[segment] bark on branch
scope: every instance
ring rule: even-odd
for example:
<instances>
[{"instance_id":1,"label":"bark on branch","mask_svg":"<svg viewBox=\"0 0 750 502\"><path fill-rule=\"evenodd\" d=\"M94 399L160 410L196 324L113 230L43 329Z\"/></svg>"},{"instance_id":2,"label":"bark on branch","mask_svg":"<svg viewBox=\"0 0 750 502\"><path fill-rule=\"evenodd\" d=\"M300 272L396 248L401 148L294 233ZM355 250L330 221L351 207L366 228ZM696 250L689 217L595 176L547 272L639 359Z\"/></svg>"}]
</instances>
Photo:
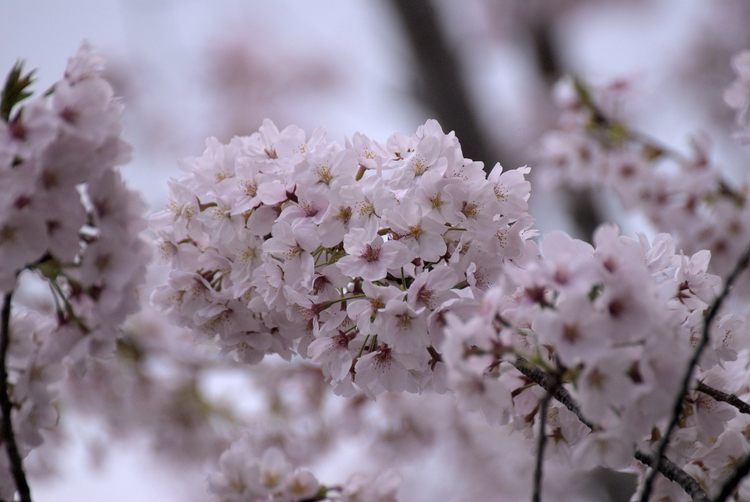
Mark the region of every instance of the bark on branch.
<instances>
[{"instance_id":1,"label":"bark on branch","mask_svg":"<svg viewBox=\"0 0 750 502\"><path fill-rule=\"evenodd\" d=\"M546 430L546 422L549 402L553 395L549 390L540 402L539 416L540 426L536 462L533 483L532 502L541 502L541 497L543 473L544 453L547 439ZM551 378L553 380L552 385L553 390L560 386L559 375L552 375Z\"/></svg>"},{"instance_id":2,"label":"bark on branch","mask_svg":"<svg viewBox=\"0 0 750 502\"><path fill-rule=\"evenodd\" d=\"M678 483L692 499L695 502L711 502L708 496L696 479L692 477L666 457L662 455L660 465L655 469L671 481ZM653 457L636 449L635 458L649 467L654 468L654 462Z\"/></svg>"},{"instance_id":3,"label":"bark on branch","mask_svg":"<svg viewBox=\"0 0 750 502\"><path fill-rule=\"evenodd\" d=\"M696 390L705 394L713 398L714 400L727 403L735 407L739 411L744 414L750 414L750 405L737 397L735 394L728 394L707 385L702 382L698 382Z\"/></svg>"},{"instance_id":4,"label":"bark on branch","mask_svg":"<svg viewBox=\"0 0 750 502\"><path fill-rule=\"evenodd\" d=\"M518 357L513 364L517 370L551 394L555 399L566 407L570 411L574 413L581 422L594 431L597 427L582 415L579 404L575 401L566 389L560 385L556 385L556 380L550 375L537 367L532 365L524 358Z\"/></svg>"}]
</instances>

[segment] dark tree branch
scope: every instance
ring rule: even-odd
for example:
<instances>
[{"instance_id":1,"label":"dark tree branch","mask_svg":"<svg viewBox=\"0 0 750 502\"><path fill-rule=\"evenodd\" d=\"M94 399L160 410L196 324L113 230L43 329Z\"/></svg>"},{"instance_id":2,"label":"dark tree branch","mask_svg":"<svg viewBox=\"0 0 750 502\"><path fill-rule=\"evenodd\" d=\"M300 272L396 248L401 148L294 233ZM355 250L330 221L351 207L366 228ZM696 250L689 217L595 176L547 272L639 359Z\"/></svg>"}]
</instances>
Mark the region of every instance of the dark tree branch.
<instances>
[{"instance_id":1,"label":"dark tree branch","mask_svg":"<svg viewBox=\"0 0 750 502\"><path fill-rule=\"evenodd\" d=\"M717 401L727 403L738 409L741 413L750 415L750 405L737 397L735 394L728 394L707 385L702 382L698 382L696 389L698 391L708 395Z\"/></svg>"},{"instance_id":2,"label":"dark tree branch","mask_svg":"<svg viewBox=\"0 0 750 502\"><path fill-rule=\"evenodd\" d=\"M9 397L8 388L8 377L6 365L6 360L10 339L10 322L12 291L6 293L2 310L2 331L0 335L0 409L2 413L2 433L10 463L13 477L22 502L31 502L30 489L26 479L22 461L15 438L11 422L12 404Z\"/></svg>"},{"instance_id":3,"label":"dark tree branch","mask_svg":"<svg viewBox=\"0 0 750 502\"><path fill-rule=\"evenodd\" d=\"M682 413L684 398L689 389L697 363L710 340L710 329L712 323L729 294L731 287L750 262L750 245L738 261L733 270L727 278L722 290L712 304L707 315L704 320L702 336L689 362L683 378L681 387L678 391L673 405L671 418L657 449L655 458L663 457L668 446L673 432ZM640 502L648 502L650 495L656 471L652 469L645 478L641 495Z\"/></svg>"},{"instance_id":4,"label":"dark tree branch","mask_svg":"<svg viewBox=\"0 0 750 502\"><path fill-rule=\"evenodd\" d=\"M536 383L550 394L570 411L574 413L580 421L592 430L598 429L595 425L584 417L581 412L578 404L564 387L556 383L556 379L547 373L537 367L532 365L524 358L518 357L513 365L519 371L525 376Z\"/></svg>"},{"instance_id":5,"label":"dark tree branch","mask_svg":"<svg viewBox=\"0 0 750 502\"><path fill-rule=\"evenodd\" d=\"M551 87L562 75L560 60L555 45L553 29L554 16L543 16L531 22L528 28L530 35L538 69L548 86Z\"/></svg>"},{"instance_id":6,"label":"dark tree branch","mask_svg":"<svg viewBox=\"0 0 750 502\"><path fill-rule=\"evenodd\" d=\"M566 191L568 209L571 217L572 222L583 240L593 244L593 236L596 230L604 220L598 205L594 199L594 191L588 188L580 189L569 188Z\"/></svg>"},{"instance_id":7,"label":"dark tree branch","mask_svg":"<svg viewBox=\"0 0 750 502\"><path fill-rule=\"evenodd\" d=\"M420 72L424 103L435 113L438 120L448 130L453 130L460 139L463 153L467 157L485 162L485 170L489 172L500 155L488 147L473 109L458 60L445 37L445 31L441 25L435 8L429 0L390 0L402 21L404 30L412 47Z\"/></svg>"},{"instance_id":8,"label":"dark tree branch","mask_svg":"<svg viewBox=\"0 0 750 502\"><path fill-rule=\"evenodd\" d=\"M740 482L750 473L750 454L744 458L744 459L735 469L733 473L726 479L719 493L713 502L724 502L728 497L732 496Z\"/></svg>"},{"instance_id":9,"label":"dark tree branch","mask_svg":"<svg viewBox=\"0 0 750 502\"><path fill-rule=\"evenodd\" d=\"M555 383L556 379L551 375L532 365L525 358L518 357L513 365L525 376L537 384L549 393L559 402L576 415L580 421L593 430L601 429L585 418L580 411L580 406L564 387ZM709 502L708 496L697 481L665 456L661 455L662 460L657 467L657 470L670 480L676 482L692 497L693 502ZM634 458L649 466L653 463L651 456L636 450Z\"/></svg>"},{"instance_id":10,"label":"dark tree branch","mask_svg":"<svg viewBox=\"0 0 750 502\"><path fill-rule=\"evenodd\" d=\"M709 502L710 500L708 496L696 479L689 475L666 457L662 456L657 470L668 479L679 484L684 489L687 494L691 496L694 502ZM653 468L653 457L636 449L635 458L645 465Z\"/></svg>"}]
</instances>

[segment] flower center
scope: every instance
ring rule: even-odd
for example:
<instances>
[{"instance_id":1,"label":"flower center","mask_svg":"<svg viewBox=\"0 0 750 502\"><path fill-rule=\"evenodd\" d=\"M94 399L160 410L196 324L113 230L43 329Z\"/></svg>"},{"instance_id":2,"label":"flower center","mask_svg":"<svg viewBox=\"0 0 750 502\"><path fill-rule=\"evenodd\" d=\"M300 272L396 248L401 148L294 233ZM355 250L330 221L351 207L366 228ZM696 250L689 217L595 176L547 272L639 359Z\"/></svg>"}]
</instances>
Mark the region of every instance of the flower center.
<instances>
[{"instance_id":1,"label":"flower center","mask_svg":"<svg viewBox=\"0 0 750 502\"><path fill-rule=\"evenodd\" d=\"M368 262L377 261L379 258L380 248L374 248L369 244L367 244L361 256L363 258Z\"/></svg>"}]
</instances>

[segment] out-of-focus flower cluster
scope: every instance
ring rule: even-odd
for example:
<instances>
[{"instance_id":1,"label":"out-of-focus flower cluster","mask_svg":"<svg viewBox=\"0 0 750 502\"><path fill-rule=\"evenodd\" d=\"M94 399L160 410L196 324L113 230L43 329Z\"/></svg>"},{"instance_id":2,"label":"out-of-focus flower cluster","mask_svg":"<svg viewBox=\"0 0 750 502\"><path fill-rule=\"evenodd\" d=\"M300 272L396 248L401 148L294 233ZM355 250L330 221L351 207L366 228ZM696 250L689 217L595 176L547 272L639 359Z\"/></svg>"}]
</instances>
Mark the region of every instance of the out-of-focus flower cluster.
<instances>
[{"instance_id":1,"label":"out-of-focus flower cluster","mask_svg":"<svg viewBox=\"0 0 750 502\"><path fill-rule=\"evenodd\" d=\"M14 293L41 279L49 285L51 311L30 310L13 301L9 326L9 347L6 361L16 435L23 456L43 441L39 430L56 424L58 416L52 402L66 359L82 372L89 356L107 356L114 348L118 327L126 315L138 309L137 286L142 282L150 252L138 235L145 227L144 206L138 194L127 189L115 167L129 160L130 147L120 139L122 106L113 96L111 85L100 76L104 61L85 43L68 65L64 77L45 94L27 103L18 104L29 96L30 75L23 75L19 64L9 75L3 94L0 130L0 286L8 303ZM0 498L11 500L14 487L3 448Z\"/></svg>"},{"instance_id":2,"label":"out-of-focus flower cluster","mask_svg":"<svg viewBox=\"0 0 750 502\"><path fill-rule=\"evenodd\" d=\"M305 500L333 500L345 502L395 502L397 490L401 479L394 471L384 471L375 480L359 474L352 475L344 485L330 487L322 486L310 471L293 467L282 451L276 448L268 448L260 459L252 455L252 446L249 436L244 436L221 455L219 472L212 474L208 481L210 492L219 496L222 501L231 502L241 502L251 500L266 500L282 502L293 502Z\"/></svg>"},{"instance_id":3,"label":"out-of-focus flower cluster","mask_svg":"<svg viewBox=\"0 0 750 502\"><path fill-rule=\"evenodd\" d=\"M572 393L582 405L582 412L600 427L581 441L579 460L596 450L593 460L608 465L625 465L635 443L644 448L661 440L661 429L668 414L669 392L675 392L688 356L702 336L704 319L721 285L717 274L726 276L733 270L750 240L747 181L736 187L711 160L708 138L699 136L692 139L693 155L685 156L634 130L615 112L622 99L622 84L592 90L573 78L559 83L556 96L564 109L559 128L542 137L541 161L549 177L577 188L593 188L616 193L626 209L642 212L661 232L649 243L641 236L640 245L601 227L595 237L595 249L575 251L582 256L592 254L599 265L575 267L569 270L603 271L604 275L589 276L589 302L579 290L578 300L571 300L569 286L534 277L533 268L527 268L526 284L538 285L555 299L552 310L537 301L544 313L512 322L530 326L551 366L580 367L583 372L573 376L576 385ZM685 399L685 409L670 444L670 457L711 491L730 473L730 459L750 452L750 442L740 432L748 421L734 409L702 393L690 392ZM747 308L742 304L749 291L746 277L732 291L736 301L720 313L709 327L711 335L709 347L698 362L697 378L747 397L747 378L736 376L747 360ZM739 78L725 93L726 102L738 111L738 124L746 126L746 51L732 59ZM607 292L618 272L607 265L607 255L617 256L617 262L634 264L610 297ZM575 247L561 244L561 237L551 233L540 244L545 258ZM659 483L656 490L668 500L682 500L687 494L666 483ZM623 324L625 338L621 338L613 321L628 310L636 315ZM604 319L584 313L605 298ZM566 251L566 267L579 261ZM566 447L574 443L574 434L564 436ZM603 342L610 352L594 355ZM612 397L594 398L596 388ZM746 482L740 490L745 495L750 489ZM564 315L569 308L577 312L572 317ZM628 300L619 304L618 297Z\"/></svg>"},{"instance_id":4,"label":"out-of-focus flower cluster","mask_svg":"<svg viewBox=\"0 0 750 502\"><path fill-rule=\"evenodd\" d=\"M321 128L309 137L294 125L280 131L268 120L258 132L249 137L236 137L226 146L211 138L202 157L184 162L187 177L171 182L168 209L154 216L151 223L162 239L158 247L173 266L168 285L158 288L151 299L176 323L193 329L208 339L216 338L224 351L249 364L272 352L288 359L294 351L321 364L338 394L353 396L358 388L371 396L386 391L446 390L445 371L439 351L447 312L458 313L473 305L505 267L515 267L537 254L527 208L530 185L524 179L528 167L504 172L498 164L487 177L480 163L463 158L456 136L444 133L435 121L429 121L412 136L394 135L383 146L358 133L343 146L327 140Z\"/></svg>"},{"instance_id":5,"label":"out-of-focus flower cluster","mask_svg":"<svg viewBox=\"0 0 750 502\"><path fill-rule=\"evenodd\" d=\"M604 189L615 193L627 210L637 210L645 215L659 231L669 233L674 237L677 249L692 254L704 249L711 252L711 271L722 276L728 274L738 259L746 243L750 241L750 206L747 201L747 184L736 188L711 159L711 145L707 136L698 135L691 139L692 155L686 156L634 130L617 115L617 104L622 102L622 84L592 89L573 78L558 84L557 97L563 109L559 128L545 134L540 142L540 167L545 168L548 177L578 188Z\"/></svg>"},{"instance_id":6,"label":"out-of-focus flower cluster","mask_svg":"<svg viewBox=\"0 0 750 502\"><path fill-rule=\"evenodd\" d=\"M747 114L750 107L750 50L746 50L734 56L732 60L732 66L738 78L724 91L724 100L727 105L733 109L737 110L736 118L736 122L742 129L735 134L735 138L739 143L744 144L750 143L750 127L748 127L748 119Z\"/></svg>"}]
</instances>

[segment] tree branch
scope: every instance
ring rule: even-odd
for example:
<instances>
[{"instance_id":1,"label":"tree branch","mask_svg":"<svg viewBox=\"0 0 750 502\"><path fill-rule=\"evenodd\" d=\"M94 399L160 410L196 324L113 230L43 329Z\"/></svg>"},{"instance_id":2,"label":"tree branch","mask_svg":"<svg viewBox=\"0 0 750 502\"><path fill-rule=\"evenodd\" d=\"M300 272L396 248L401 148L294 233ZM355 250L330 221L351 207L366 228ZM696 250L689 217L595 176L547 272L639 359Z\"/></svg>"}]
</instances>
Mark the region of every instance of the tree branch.
<instances>
[{"instance_id":1,"label":"tree branch","mask_svg":"<svg viewBox=\"0 0 750 502\"><path fill-rule=\"evenodd\" d=\"M575 414L580 421L592 430L599 429L595 425L584 417L581 412L578 404L564 387L556 383L554 378L550 375L542 370L532 365L524 358L518 357L513 365L519 371L525 376L539 385L553 396L559 402L564 405L567 409Z\"/></svg>"},{"instance_id":2,"label":"tree branch","mask_svg":"<svg viewBox=\"0 0 750 502\"><path fill-rule=\"evenodd\" d=\"M660 464L656 470L665 476L669 480L677 483L684 489L687 494L691 496L694 502L709 502L710 500L708 496L696 479L692 477L666 457L662 455ZM635 453L635 458L645 465L653 468L653 457L637 449Z\"/></svg>"},{"instance_id":3,"label":"tree branch","mask_svg":"<svg viewBox=\"0 0 750 502\"><path fill-rule=\"evenodd\" d=\"M673 432L681 415L685 396L689 389L695 368L701 356L703 351L710 341L710 329L712 323L729 294L731 287L750 262L750 247L749 245L728 277L721 292L713 302L704 320L702 336L689 362L683 378L681 387L677 392L669 423L656 451L656 458L663 457L668 446ZM645 478L641 495L640 502L648 502L652 488L654 478L657 470L651 470Z\"/></svg>"},{"instance_id":4,"label":"tree branch","mask_svg":"<svg viewBox=\"0 0 750 502\"><path fill-rule=\"evenodd\" d=\"M420 73L420 82L423 87L422 101L436 114L436 117L447 130L454 130L457 136L461 138L462 151L466 157L485 162L485 171L490 171L499 155L488 147L471 104L468 90L461 76L462 72L457 58L445 37L445 31L440 24L435 8L429 0L390 0L403 23L404 31L412 47Z\"/></svg>"},{"instance_id":5,"label":"tree branch","mask_svg":"<svg viewBox=\"0 0 750 502\"><path fill-rule=\"evenodd\" d=\"M0 409L2 413L2 433L10 463L12 474L22 502L31 502L30 489L26 479L22 461L15 438L11 422L12 404L9 397L8 388L8 377L6 365L6 360L10 339L10 322L12 291L6 293L2 310L2 331L0 335Z\"/></svg>"},{"instance_id":6,"label":"tree branch","mask_svg":"<svg viewBox=\"0 0 750 502\"><path fill-rule=\"evenodd\" d=\"M750 471L750 455L747 455L741 463L736 467L734 471L725 481L721 489L719 494L712 502L723 502L734 493L739 484Z\"/></svg>"},{"instance_id":7,"label":"tree branch","mask_svg":"<svg viewBox=\"0 0 750 502\"><path fill-rule=\"evenodd\" d=\"M555 384L555 378L538 368L532 365L525 358L520 357L512 364L525 376L536 383L577 416L580 421L593 430L599 430L600 427L586 419L580 411L580 406L563 386ZM692 498L693 502L706 502L710 500L707 494L696 480L662 454L661 460L656 470L672 481L678 483ZM635 458L645 464L651 466L653 457L636 450Z\"/></svg>"},{"instance_id":8,"label":"tree branch","mask_svg":"<svg viewBox=\"0 0 750 502\"><path fill-rule=\"evenodd\" d=\"M708 395L717 401L727 403L735 407L742 413L750 415L750 405L733 394L728 394L707 385L700 380L695 390Z\"/></svg>"}]
</instances>

